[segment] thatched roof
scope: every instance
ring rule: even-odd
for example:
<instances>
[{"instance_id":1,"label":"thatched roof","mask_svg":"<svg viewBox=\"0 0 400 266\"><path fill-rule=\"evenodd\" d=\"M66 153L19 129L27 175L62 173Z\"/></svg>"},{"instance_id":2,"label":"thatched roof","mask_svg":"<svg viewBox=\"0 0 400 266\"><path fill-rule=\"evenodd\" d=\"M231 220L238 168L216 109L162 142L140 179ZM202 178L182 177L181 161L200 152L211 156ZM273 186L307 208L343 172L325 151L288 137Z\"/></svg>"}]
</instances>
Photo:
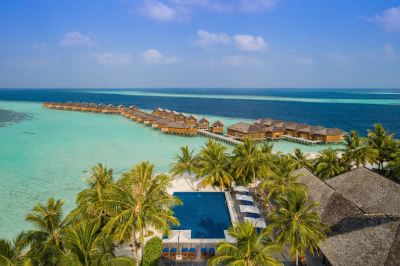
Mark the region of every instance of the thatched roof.
<instances>
[{"instance_id":1,"label":"thatched roof","mask_svg":"<svg viewBox=\"0 0 400 266\"><path fill-rule=\"evenodd\" d=\"M265 126L269 126L271 125L273 121L275 121L274 119L270 118L262 118L255 121L255 122L259 124L261 124Z\"/></svg>"},{"instance_id":2,"label":"thatched roof","mask_svg":"<svg viewBox=\"0 0 400 266\"><path fill-rule=\"evenodd\" d=\"M218 120L216 121L211 125L214 127L223 127L224 125L224 123L222 121Z\"/></svg>"},{"instance_id":3,"label":"thatched roof","mask_svg":"<svg viewBox=\"0 0 400 266\"><path fill-rule=\"evenodd\" d=\"M183 124L185 123L177 122L171 122L165 125L167 126L165 127L170 128L176 128L187 129L191 128L190 126Z\"/></svg>"},{"instance_id":4,"label":"thatched roof","mask_svg":"<svg viewBox=\"0 0 400 266\"><path fill-rule=\"evenodd\" d=\"M190 115L186 118L189 119L196 120L197 122L197 117L194 115Z\"/></svg>"},{"instance_id":5,"label":"thatched roof","mask_svg":"<svg viewBox=\"0 0 400 266\"><path fill-rule=\"evenodd\" d=\"M353 202L361 209L367 213L384 214L396 215L400 216L400 185L397 184L367 169L367 168L362 167L330 179L325 182L337 191Z\"/></svg>"},{"instance_id":6,"label":"thatched roof","mask_svg":"<svg viewBox=\"0 0 400 266\"><path fill-rule=\"evenodd\" d=\"M310 127L310 125L304 124L297 124L295 127L295 129L300 131L305 130L303 131L308 132Z\"/></svg>"},{"instance_id":7,"label":"thatched roof","mask_svg":"<svg viewBox=\"0 0 400 266\"><path fill-rule=\"evenodd\" d=\"M325 182L319 179L307 170L301 169L295 172L299 181L307 186L309 200L320 202L320 206L317 209L321 217L322 222L328 225L331 229L326 240L319 245L320 249L332 265L396 265L400 259L400 213L396 213L399 207L400 198L400 186L365 168L360 168L330 179Z\"/></svg>"},{"instance_id":8,"label":"thatched roof","mask_svg":"<svg viewBox=\"0 0 400 266\"><path fill-rule=\"evenodd\" d=\"M266 128L258 124L252 124L241 122L239 123L237 123L228 127L228 130L233 130L244 133L264 133Z\"/></svg>"},{"instance_id":9,"label":"thatched roof","mask_svg":"<svg viewBox=\"0 0 400 266\"><path fill-rule=\"evenodd\" d=\"M344 135L345 133L344 131L338 128L324 128L321 130L313 132L315 134L326 136L331 136Z\"/></svg>"},{"instance_id":10,"label":"thatched roof","mask_svg":"<svg viewBox=\"0 0 400 266\"><path fill-rule=\"evenodd\" d=\"M282 132L285 130L281 127L275 126L268 126L270 127L266 127L265 130L267 132Z\"/></svg>"},{"instance_id":11,"label":"thatched roof","mask_svg":"<svg viewBox=\"0 0 400 266\"><path fill-rule=\"evenodd\" d=\"M207 118L203 118L198 121L200 123L209 123L209 120Z\"/></svg>"},{"instance_id":12,"label":"thatched roof","mask_svg":"<svg viewBox=\"0 0 400 266\"><path fill-rule=\"evenodd\" d=\"M286 129L295 130L297 125L299 124L295 122L286 121L283 123L283 127Z\"/></svg>"}]
</instances>

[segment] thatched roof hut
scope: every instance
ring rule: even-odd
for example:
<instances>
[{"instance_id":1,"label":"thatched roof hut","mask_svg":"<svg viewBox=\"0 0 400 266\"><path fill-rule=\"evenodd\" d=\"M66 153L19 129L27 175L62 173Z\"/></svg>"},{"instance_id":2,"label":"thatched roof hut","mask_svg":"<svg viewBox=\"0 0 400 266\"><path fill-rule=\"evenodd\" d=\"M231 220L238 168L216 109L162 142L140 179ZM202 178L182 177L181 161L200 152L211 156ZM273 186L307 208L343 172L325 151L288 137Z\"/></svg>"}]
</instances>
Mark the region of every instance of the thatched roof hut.
<instances>
[{"instance_id":1,"label":"thatched roof hut","mask_svg":"<svg viewBox=\"0 0 400 266\"><path fill-rule=\"evenodd\" d=\"M274 119L270 118L263 118L256 120L255 123L261 124L265 126L271 126L273 121L275 121Z\"/></svg>"},{"instance_id":2,"label":"thatched roof hut","mask_svg":"<svg viewBox=\"0 0 400 266\"><path fill-rule=\"evenodd\" d=\"M214 127L223 127L224 125L224 123L220 120L215 121L212 125Z\"/></svg>"},{"instance_id":3,"label":"thatched roof hut","mask_svg":"<svg viewBox=\"0 0 400 266\"><path fill-rule=\"evenodd\" d=\"M260 140L265 139L265 134L266 130L265 127L259 124L253 124L241 122L230 126L227 129L228 135L235 138L239 139L243 139L247 138L255 140Z\"/></svg>"},{"instance_id":4,"label":"thatched roof hut","mask_svg":"<svg viewBox=\"0 0 400 266\"><path fill-rule=\"evenodd\" d=\"M330 179L324 182L305 169L295 171L299 181L308 187L308 195L310 202L319 201L320 205L317 210L321 217L323 223L327 224L331 229L326 240L318 244L322 252L331 265L347 265L351 266L366 265L398 265L400 258L400 185L393 182L365 168L359 168Z\"/></svg>"}]
</instances>

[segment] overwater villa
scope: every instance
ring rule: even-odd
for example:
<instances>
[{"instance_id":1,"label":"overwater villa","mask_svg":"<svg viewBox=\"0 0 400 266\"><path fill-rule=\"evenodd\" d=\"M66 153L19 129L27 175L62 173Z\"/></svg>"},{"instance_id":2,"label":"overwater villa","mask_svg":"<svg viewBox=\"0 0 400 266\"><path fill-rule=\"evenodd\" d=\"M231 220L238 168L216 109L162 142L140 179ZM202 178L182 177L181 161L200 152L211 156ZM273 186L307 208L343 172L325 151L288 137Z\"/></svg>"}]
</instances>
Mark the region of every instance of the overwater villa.
<instances>
[{"instance_id":1,"label":"overwater villa","mask_svg":"<svg viewBox=\"0 0 400 266\"><path fill-rule=\"evenodd\" d=\"M180 135L189 136L193 136L197 135L197 129L180 122L177 122L173 121L175 122L170 122L165 125L162 126L161 129L162 132L168 134Z\"/></svg>"},{"instance_id":2,"label":"overwater villa","mask_svg":"<svg viewBox=\"0 0 400 266\"><path fill-rule=\"evenodd\" d=\"M264 140L266 131L265 127L262 126L257 124L253 124L241 122L230 126L227 129L227 134L230 136L236 138L234 139L242 140L247 138L255 140Z\"/></svg>"},{"instance_id":3,"label":"overwater villa","mask_svg":"<svg viewBox=\"0 0 400 266\"><path fill-rule=\"evenodd\" d=\"M317 209L323 223L329 226L328 238L319 244L321 261L327 265L337 266L342 265L352 266L367 265L399 265L400 253L400 185L383 177L368 169L362 167L324 181L323 181L305 169L299 169L295 173L301 183L305 184L308 188L310 202L319 202Z\"/></svg>"},{"instance_id":4,"label":"overwater villa","mask_svg":"<svg viewBox=\"0 0 400 266\"><path fill-rule=\"evenodd\" d=\"M199 120L197 124L198 129L208 130L210 128L209 124L209 120L207 118L203 118Z\"/></svg>"},{"instance_id":5,"label":"overwater villa","mask_svg":"<svg viewBox=\"0 0 400 266\"><path fill-rule=\"evenodd\" d=\"M216 121L211 125L210 130L212 133L216 134L220 134L222 135L224 131L224 123L222 121L218 120Z\"/></svg>"},{"instance_id":6,"label":"overwater villa","mask_svg":"<svg viewBox=\"0 0 400 266\"><path fill-rule=\"evenodd\" d=\"M190 115L186 117L185 122L188 125L193 127L197 127L197 117L193 115Z\"/></svg>"}]
</instances>

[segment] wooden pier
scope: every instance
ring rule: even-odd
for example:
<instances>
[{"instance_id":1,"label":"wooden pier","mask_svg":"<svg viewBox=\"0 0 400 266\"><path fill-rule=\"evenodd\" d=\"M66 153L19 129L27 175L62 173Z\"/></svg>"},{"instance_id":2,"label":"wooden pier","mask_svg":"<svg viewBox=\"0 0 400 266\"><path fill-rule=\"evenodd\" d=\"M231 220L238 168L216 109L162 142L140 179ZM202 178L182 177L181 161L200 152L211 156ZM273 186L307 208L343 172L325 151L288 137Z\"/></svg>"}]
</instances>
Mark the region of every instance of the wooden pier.
<instances>
[{"instance_id":1,"label":"wooden pier","mask_svg":"<svg viewBox=\"0 0 400 266\"><path fill-rule=\"evenodd\" d=\"M203 136L215 139L232 145L236 145L241 143L243 142L225 136L213 133L202 129L198 129L198 134Z\"/></svg>"},{"instance_id":2,"label":"wooden pier","mask_svg":"<svg viewBox=\"0 0 400 266\"><path fill-rule=\"evenodd\" d=\"M294 142L309 145L313 145L322 144L322 142L320 141L309 140L307 139L294 137L289 135L285 135L284 134L283 139Z\"/></svg>"}]
</instances>

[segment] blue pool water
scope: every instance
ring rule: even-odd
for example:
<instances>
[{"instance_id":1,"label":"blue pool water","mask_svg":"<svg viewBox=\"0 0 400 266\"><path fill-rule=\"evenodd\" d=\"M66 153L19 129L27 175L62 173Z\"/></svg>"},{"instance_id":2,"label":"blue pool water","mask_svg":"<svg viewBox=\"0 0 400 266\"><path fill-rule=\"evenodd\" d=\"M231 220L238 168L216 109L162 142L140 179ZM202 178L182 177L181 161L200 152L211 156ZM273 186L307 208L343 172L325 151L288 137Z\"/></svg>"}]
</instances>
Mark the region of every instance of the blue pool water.
<instances>
[{"instance_id":1,"label":"blue pool water","mask_svg":"<svg viewBox=\"0 0 400 266\"><path fill-rule=\"evenodd\" d=\"M178 197L183 201L183 205L178 206L174 208L175 215L180 221L180 226L171 228L174 230L192 230L192 238L225 238L224 234L224 230L227 230L231 225L230 217L224 193L220 192L175 192L174 196Z\"/></svg>"}]
</instances>

